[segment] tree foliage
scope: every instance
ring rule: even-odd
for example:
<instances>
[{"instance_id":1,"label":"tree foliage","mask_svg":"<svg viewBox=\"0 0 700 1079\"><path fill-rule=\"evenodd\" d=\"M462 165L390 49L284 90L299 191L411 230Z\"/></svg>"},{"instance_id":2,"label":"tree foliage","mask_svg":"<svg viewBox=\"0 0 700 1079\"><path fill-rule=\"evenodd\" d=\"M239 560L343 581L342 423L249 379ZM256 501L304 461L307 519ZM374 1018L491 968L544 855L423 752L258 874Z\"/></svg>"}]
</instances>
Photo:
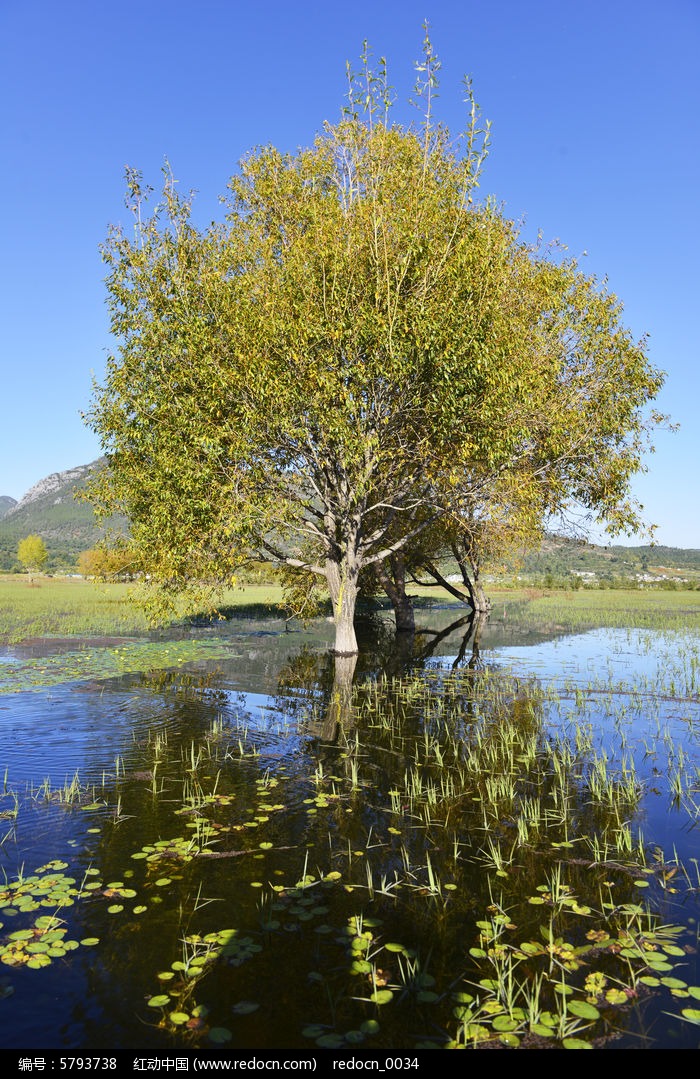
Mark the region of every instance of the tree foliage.
<instances>
[{"instance_id":1,"label":"tree foliage","mask_svg":"<svg viewBox=\"0 0 700 1079\"><path fill-rule=\"evenodd\" d=\"M428 537L484 534L505 495L538 519L574 499L618 528L637 523L637 510L628 498L629 477L638 469L651 420L643 412L662 380L622 324L618 301L570 261L525 244L494 202L474 203L489 138L468 84L469 121L463 138L455 140L433 119L432 100L439 65L426 39L419 87L424 105L422 123L408 127L392 124L384 65L350 80L349 104L340 122L326 125L311 147L289 155L267 146L245 157L229 184L225 220L201 231L192 223L191 198L181 197L167 167L162 197L148 217L139 173L128 172L129 201L137 220L133 239L114 228L104 248L113 332L120 343L87 419L102 438L110 468L92 494L107 513L123 507L152 581L178 595L195 581L225 581L246 558L265 558L322 580L330 593L337 625L336 652L355 651L353 615L362 573L409 552Z\"/></svg>"},{"instance_id":2,"label":"tree foliage","mask_svg":"<svg viewBox=\"0 0 700 1079\"><path fill-rule=\"evenodd\" d=\"M139 562L133 550L125 542L111 546L105 545L97 546L81 552L77 560L77 569L82 576L102 580L131 580L139 571Z\"/></svg>"},{"instance_id":3,"label":"tree foliage","mask_svg":"<svg viewBox=\"0 0 700 1079\"><path fill-rule=\"evenodd\" d=\"M18 560L28 574L31 582L32 574L41 572L48 558L48 552L43 540L38 534L31 534L22 539L18 544L17 553Z\"/></svg>"}]
</instances>

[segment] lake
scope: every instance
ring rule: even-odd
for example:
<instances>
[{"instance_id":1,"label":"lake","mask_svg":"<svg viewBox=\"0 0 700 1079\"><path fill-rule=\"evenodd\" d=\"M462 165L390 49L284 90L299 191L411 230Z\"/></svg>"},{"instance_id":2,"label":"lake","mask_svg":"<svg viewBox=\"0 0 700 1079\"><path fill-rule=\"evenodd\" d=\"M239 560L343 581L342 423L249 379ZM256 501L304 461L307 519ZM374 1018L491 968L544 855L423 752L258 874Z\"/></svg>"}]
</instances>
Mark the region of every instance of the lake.
<instances>
[{"instance_id":1,"label":"lake","mask_svg":"<svg viewBox=\"0 0 700 1079\"><path fill-rule=\"evenodd\" d=\"M497 1047L697 1048L700 1041L700 972L698 968L700 763L699 646L694 629L586 629L576 633L497 616L475 636L454 610L420 611L420 633L398 646L379 616L364 625L358 661L333 663L329 622L290 632L284 621L242 619L134 638L36 641L0 650L0 763L5 778L0 808L0 1036L4 1047L103 1053L110 1049L168 1054L185 1047L378 1049Z\"/></svg>"}]
</instances>

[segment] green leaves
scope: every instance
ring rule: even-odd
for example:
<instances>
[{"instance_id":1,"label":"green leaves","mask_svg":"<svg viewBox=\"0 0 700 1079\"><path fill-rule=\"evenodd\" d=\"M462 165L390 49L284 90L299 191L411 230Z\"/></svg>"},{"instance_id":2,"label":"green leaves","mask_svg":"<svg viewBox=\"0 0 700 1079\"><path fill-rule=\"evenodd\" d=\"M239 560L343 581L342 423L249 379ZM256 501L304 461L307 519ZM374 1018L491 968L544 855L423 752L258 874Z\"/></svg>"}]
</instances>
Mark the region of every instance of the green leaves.
<instances>
[{"instance_id":1,"label":"green leaves","mask_svg":"<svg viewBox=\"0 0 700 1079\"><path fill-rule=\"evenodd\" d=\"M308 577L325 578L338 628L337 652L356 650L352 621L361 571L410 547L435 527L432 546L469 541L464 560L475 565L493 549L533 540L547 516L577 501L617 529L639 523L627 489L654 421L643 414L663 380L621 324L618 300L568 261L527 245L493 202L479 207L472 201L489 140L468 85L470 117L461 153L432 115L438 61L426 37L420 87L425 112L422 126L403 128L389 121L390 95L383 60L376 74L363 56L362 86L351 76L349 111L338 125L327 124L311 146L289 155L269 146L249 154L229 183L225 220L200 231L191 221L191 197L181 197L168 167L161 196L150 217L141 216L145 190L139 172L127 171L128 204L136 216L136 239L112 229L104 247L112 330L119 345L87 418L109 454L110 468L92 490L101 511L127 510L137 562L158 596L152 611L160 614L205 581L209 601L246 558L265 559L301 575L305 587L291 590L297 609L311 603Z\"/></svg>"}]
</instances>

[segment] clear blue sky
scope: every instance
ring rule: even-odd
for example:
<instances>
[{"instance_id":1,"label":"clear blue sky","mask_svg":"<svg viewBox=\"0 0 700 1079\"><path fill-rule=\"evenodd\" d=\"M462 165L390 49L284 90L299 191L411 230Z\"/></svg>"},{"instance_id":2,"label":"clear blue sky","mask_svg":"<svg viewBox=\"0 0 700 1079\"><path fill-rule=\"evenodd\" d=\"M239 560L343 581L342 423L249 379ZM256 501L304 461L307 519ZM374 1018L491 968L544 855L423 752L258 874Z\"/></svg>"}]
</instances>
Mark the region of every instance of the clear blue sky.
<instances>
[{"instance_id":1,"label":"clear blue sky","mask_svg":"<svg viewBox=\"0 0 700 1079\"><path fill-rule=\"evenodd\" d=\"M241 156L255 145L271 143L290 150L309 143L326 119L337 120L344 99L346 61L358 59L364 39L388 60L390 77L403 103L411 92L425 18L443 65L438 114L455 132L463 126L461 76L470 73L483 114L492 121L493 142L481 189L501 201L508 216L523 220L526 237L558 238L618 295L634 336L649 334L650 358L669 375L658 406L682 426L676 435L660 433L647 472L634 486L661 543L700 548L700 380L698 356L700 101L700 1L694 0L360 0L348 5L238 0L146 0L130 6L107 0L0 0L1 165L3 204L0 304L0 493L18 497L44 475L95 459L101 448L79 419L110 348L99 246L110 222L125 222L123 168L137 166L156 188L166 156L184 189L198 189L197 216L204 223L218 214L218 198ZM400 121L412 116L403 106L394 113Z\"/></svg>"}]
</instances>

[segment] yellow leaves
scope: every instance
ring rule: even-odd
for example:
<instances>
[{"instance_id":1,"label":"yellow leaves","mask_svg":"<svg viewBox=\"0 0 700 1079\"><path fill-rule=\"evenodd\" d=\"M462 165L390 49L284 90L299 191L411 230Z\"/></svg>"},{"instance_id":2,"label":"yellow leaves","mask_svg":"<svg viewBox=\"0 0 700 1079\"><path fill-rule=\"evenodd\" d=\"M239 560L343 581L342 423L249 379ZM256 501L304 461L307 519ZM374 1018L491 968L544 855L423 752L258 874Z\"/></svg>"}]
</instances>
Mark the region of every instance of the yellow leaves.
<instances>
[{"instance_id":1,"label":"yellow leaves","mask_svg":"<svg viewBox=\"0 0 700 1079\"><path fill-rule=\"evenodd\" d=\"M19 542L17 550L17 558L25 570L38 572L42 569L48 557L48 552L42 538L37 534L30 534Z\"/></svg>"},{"instance_id":2,"label":"yellow leaves","mask_svg":"<svg viewBox=\"0 0 700 1079\"><path fill-rule=\"evenodd\" d=\"M471 202L487 141L469 91L472 117L464 158L457 156L446 130L433 123L412 130L389 124L374 97L369 104L372 123L355 115L323 128L311 147L289 155L269 146L250 154L230 182L226 219L201 232L191 224L189 198L180 198L168 173L160 205L141 226L138 244L113 231L105 246L112 323L122 354L110 361L89 420L112 452L113 474L96 497L107 505L123 500L152 575L174 589L232 571L236 558L256 550L271 533L318 563L367 504L376 507L365 533L378 535L424 513L442 513L444 530L465 529L473 549L490 556L536 536L546 511L559 510L572 496L616 521L634 518L624 500L628 480L638 466L645 424L640 411L660 385L660 377L619 323L619 304L574 264L524 244L494 202L480 207ZM317 601L303 572L290 601L307 613ZM141 178L131 174L131 200L140 201Z\"/></svg>"}]
</instances>

